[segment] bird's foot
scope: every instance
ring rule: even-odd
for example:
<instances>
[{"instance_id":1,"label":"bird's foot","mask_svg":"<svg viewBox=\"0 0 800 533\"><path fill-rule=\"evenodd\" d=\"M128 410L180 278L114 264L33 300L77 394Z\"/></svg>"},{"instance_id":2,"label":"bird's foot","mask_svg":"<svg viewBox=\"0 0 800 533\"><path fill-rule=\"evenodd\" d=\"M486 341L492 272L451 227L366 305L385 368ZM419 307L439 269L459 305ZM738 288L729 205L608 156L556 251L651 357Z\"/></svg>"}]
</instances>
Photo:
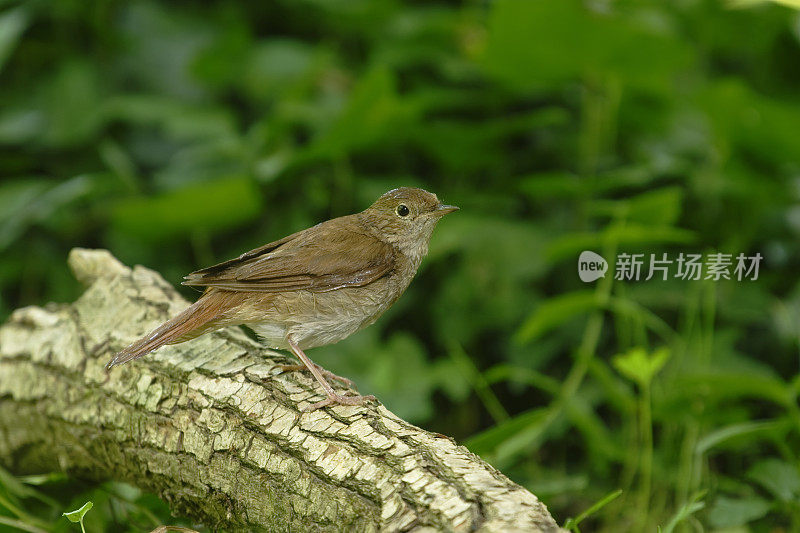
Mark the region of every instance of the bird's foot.
<instances>
[{"instance_id":1,"label":"bird's foot","mask_svg":"<svg viewBox=\"0 0 800 533\"><path fill-rule=\"evenodd\" d=\"M315 364L316 369L325 377L332 380L336 380L351 388L356 388L354 382L348 378L342 377L322 368L321 366ZM308 372L309 370L304 364L282 364L284 365L277 365L281 372L300 371L304 371Z\"/></svg>"},{"instance_id":2,"label":"bird's foot","mask_svg":"<svg viewBox=\"0 0 800 533\"><path fill-rule=\"evenodd\" d=\"M361 405L369 401L377 401L376 397L372 395L365 395L345 396L334 393L333 395L329 395L327 399L315 403L301 410L304 412L312 412L323 407L331 405Z\"/></svg>"}]
</instances>

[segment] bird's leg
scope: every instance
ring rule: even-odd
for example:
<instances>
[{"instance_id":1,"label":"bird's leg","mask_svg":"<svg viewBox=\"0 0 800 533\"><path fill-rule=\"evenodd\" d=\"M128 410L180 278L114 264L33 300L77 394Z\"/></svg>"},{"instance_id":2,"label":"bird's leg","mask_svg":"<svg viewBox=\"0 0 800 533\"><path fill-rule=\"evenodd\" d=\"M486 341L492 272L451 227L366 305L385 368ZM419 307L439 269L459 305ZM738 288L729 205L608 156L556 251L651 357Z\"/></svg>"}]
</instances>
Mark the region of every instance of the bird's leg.
<instances>
[{"instance_id":1,"label":"bird's leg","mask_svg":"<svg viewBox=\"0 0 800 533\"><path fill-rule=\"evenodd\" d=\"M325 377L330 380L336 380L341 382L347 386L355 389L355 383L351 380L333 373L314 363L313 363L319 372ZM283 364L281 365L277 365L281 372L300 371L309 371L309 368L304 364Z\"/></svg>"},{"instance_id":2,"label":"bird's leg","mask_svg":"<svg viewBox=\"0 0 800 533\"><path fill-rule=\"evenodd\" d=\"M360 405L370 400L376 400L375 396L369 395L344 396L336 393L320 372L321 368L314 364L292 339L289 335L286 340L291 350L304 364L323 388L328 398L319 402L313 404L302 410L306 412L314 411L322 407L334 404L351 405Z\"/></svg>"}]
</instances>

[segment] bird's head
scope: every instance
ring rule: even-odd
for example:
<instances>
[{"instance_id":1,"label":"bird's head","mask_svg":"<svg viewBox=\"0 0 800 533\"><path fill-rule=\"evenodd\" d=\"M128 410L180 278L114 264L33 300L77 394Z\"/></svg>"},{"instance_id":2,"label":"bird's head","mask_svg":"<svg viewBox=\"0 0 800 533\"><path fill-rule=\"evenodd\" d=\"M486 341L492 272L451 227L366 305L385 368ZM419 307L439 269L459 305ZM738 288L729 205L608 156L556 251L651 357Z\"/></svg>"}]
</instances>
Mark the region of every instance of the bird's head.
<instances>
[{"instance_id":1,"label":"bird's head","mask_svg":"<svg viewBox=\"0 0 800 533\"><path fill-rule=\"evenodd\" d=\"M371 206L361 213L362 219L377 232L381 239L395 245L408 255L421 256L426 254L433 229L442 216L457 210L458 207L442 204L435 194L419 188L403 187L388 191L376 200Z\"/></svg>"}]
</instances>

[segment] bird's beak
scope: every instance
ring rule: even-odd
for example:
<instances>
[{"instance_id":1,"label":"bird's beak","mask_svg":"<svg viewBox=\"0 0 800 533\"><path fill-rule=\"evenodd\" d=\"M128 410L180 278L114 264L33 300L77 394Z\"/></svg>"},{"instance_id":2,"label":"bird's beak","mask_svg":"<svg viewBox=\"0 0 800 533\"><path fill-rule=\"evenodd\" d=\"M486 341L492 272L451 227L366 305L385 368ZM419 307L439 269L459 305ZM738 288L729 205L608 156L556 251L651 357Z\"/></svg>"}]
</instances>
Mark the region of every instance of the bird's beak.
<instances>
[{"instance_id":1,"label":"bird's beak","mask_svg":"<svg viewBox=\"0 0 800 533\"><path fill-rule=\"evenodd\" d=\"M459 207L451 205L438 204L439 205L434 212L436 214L439 216L442 216L455 211L459 210Z\"/></svg>"}]
</instances>

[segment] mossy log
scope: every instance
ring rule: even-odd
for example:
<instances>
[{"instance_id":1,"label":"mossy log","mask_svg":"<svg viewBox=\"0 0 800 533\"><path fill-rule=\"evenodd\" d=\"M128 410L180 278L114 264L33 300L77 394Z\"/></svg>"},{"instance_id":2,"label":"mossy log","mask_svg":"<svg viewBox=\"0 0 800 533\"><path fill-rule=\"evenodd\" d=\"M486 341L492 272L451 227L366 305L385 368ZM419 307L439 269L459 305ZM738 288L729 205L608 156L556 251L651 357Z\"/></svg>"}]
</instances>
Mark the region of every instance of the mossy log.
<instances>
[{"instance_id":1,"label":"mossy log","mask_svg":"<svg viewBox=\"0 0 800 533\"><path fill-rule=\"evenodd\" d=\"M260 531L559 531L557 524L535 496L447 437L427 432L398 418L381 405L339 406L304 414L300 409L323 397L310 376L301 372L277 373L277 366L290 362L286 356L265 349L236 328L222 330L182 344L163 348L108 375L102 367L112 354L188 304L158 273L140 266L130 269L103 250L74 249L68 260L75 275L88 288L74 304L19 308L0 329L0 464L18 474L59 470L90 478L123 480L162 496L175 512L217 529Z\"/></svg>"}]
</instances>

